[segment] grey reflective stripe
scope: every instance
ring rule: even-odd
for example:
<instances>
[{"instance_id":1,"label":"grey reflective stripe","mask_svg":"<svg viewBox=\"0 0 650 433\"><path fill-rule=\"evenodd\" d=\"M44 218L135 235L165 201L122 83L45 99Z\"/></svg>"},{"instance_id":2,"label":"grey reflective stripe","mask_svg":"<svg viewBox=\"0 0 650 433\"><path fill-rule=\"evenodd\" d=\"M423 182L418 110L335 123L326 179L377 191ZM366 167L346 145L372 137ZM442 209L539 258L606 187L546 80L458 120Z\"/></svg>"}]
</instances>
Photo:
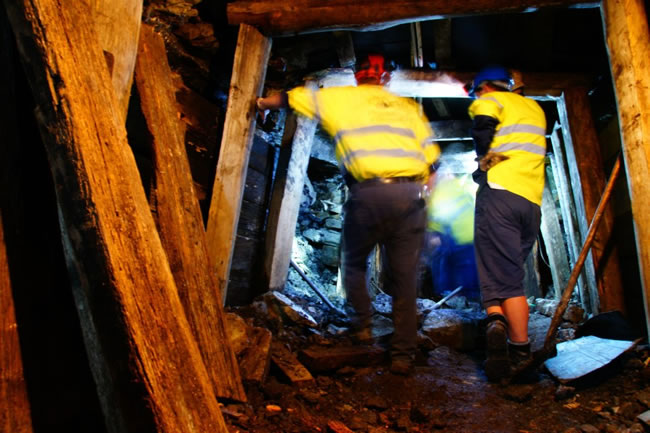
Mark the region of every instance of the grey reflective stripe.
<instances>
[{"instance_id":1,"label":"grey reflective stripe","mask_svg":"<svg viewBox=\"0 0 650 433\"><path fill-rule=\"evenodd\" d=\"M489 100L494 102L500 107L498 108L503 108L503 106L496 98L492 97L481 97L480 100Z\"/></svg>"},{"instance_id":2,"label":"grey reflective stripe","mask_svg":"<svg viewBox=\"0 0 650 433\"><path fill-rule=\"evenodd\" d=\"M415 138L415 134L411 129L393 127L389 125L374 125L338 131L335 137L335 140L338 141L347 136L358 135L362 135L378 133L385 133L394 134L410 138Z\"/></svg>"},{"instance_id":3,"label":"grey reflective stripe","mask_svg":"<svg viewBox=\"0 0 650 433\"><path fill-rule=\"evenodd\" d=\"M401 158L411 158L426 162L424 155L422 153L413 151L407 151L403 149L379 149L375 150L359 150L351 152L344 157L343 162L347 165L350 161L350 160L358 158L358 159L370 156L388 157Z\"/></svg>"},{"instance_id":4,"label":"grey reflective stripe","mask_svg":"<svg viewBox=\"0 0 650 433\"><path fill-rule=\"evenodd\" d=\"M490 151L499 152L504 152L512 150L520 150L525 151L543 156L547 155L545 147L537 145L533 143L505 143L501 145L490 149Z\"/></svg>"},{"instance_id":5,"label":"grey reflective stripe","mask_svg":"<svg viewBox=\"0 0 650 433\"><path fill-rule=\"evenodd\" d=\"M320 123L321 119L318 102L317 99L316 91L314 89L310 89L314 106L314 120L318 121Z\"/></svg>"},{"instance_id":6,"label":"grey reflective stripe","mask_svg":"<svg viewBox=\"0 0 650 433\"><path fill-rule=\"evenodd\" d=\"M501 128L494 136L499 136L508 134L513 133L528 133L540 135L545 136L545 129L537 126L532 125L520 124L511 125Z\"/></svg>"},{"instance_id":7,"label":"grey reflective stripe","mask_svg":"<svg viewBox=\"0 0 650 433\"><path fill-rule=\"evenodd\" d=\"M430 146L436 145L435 138L432 136L426 138L422 141L421 146L424 150L425 149Z\"/></svg>"}]
</instances>

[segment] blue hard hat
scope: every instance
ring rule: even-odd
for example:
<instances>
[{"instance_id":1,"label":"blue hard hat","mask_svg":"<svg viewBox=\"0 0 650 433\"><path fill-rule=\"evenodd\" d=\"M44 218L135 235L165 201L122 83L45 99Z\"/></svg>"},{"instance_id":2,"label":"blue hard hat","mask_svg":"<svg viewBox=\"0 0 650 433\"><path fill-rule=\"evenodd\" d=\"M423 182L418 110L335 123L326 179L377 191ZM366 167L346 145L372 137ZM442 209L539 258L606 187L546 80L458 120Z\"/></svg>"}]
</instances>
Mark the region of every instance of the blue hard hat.
<instances>
[{"instance_id":1,"label":"blue hard hat","mask_svg":"<svg viewBox=\"0 0 650 433\"><path fill-rule=\"evenodd\" d=\"M487 81L492 82L498 86L502 87L507 90L511 89L513 84L513 80L509 71L505 68L501 66L488 66L478 72L473 81L469 90L469 96L475 96L475 92L482 83Z\"/></svg>"}]
</instances>

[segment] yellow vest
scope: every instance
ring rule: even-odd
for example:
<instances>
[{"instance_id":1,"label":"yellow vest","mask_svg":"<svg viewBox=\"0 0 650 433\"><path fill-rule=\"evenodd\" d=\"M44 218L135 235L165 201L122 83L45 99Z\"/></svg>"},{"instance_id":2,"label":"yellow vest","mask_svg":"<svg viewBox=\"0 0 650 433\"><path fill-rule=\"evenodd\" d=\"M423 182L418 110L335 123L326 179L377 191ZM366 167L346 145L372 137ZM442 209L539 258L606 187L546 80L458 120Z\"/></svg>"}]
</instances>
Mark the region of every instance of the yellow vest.
<instances>
[{"instance_id":1,"label":"yellow vest","mask_svg":"<svg viewBox=\"0 0 650 433\"><path fill-rule=\"evenodd\" d=\"M510 157L487 170L488 183L497 185L534 203L541 205L544 183L544 160L546 152L546 120L543 110L536 101L510 92L489 92L472 102L469 108L469 114L472 119L478 115L490 116L498 120L498 125L489 150Z\"/></svg>"},{"instance_id":2,"label":"yellow vest","mask_svg":"<svg viewBox=\"0 0 650 433\"><path fill-rule=\"evenodd\" d=\"M288 92L289 106L299 114L319 121L325 131L329 133L336 141L335 153L338 160L357 181L380 177L417 176L425 180L429 173L429 168L438 158L441 152L438 146L433 140L433 133L420 105L410 99L397 96L376 85L361 85L354 87L335 87L313 90L303 87L296 88Z\"/></svg>"},{"instance_id":3,"label":"yellow vest","mask_svg":"<svg viewBox=\"0 0 650 433\"><path fill-rule=\"evenodd\" d=\"M472 244L474 237L474 210L475 206L474 199L475 187L468 188L461 180L453 176L448 178L441 178L437 180L428 203L428 230L450 234L458 245Z\"/></svg>"}]
</instances>

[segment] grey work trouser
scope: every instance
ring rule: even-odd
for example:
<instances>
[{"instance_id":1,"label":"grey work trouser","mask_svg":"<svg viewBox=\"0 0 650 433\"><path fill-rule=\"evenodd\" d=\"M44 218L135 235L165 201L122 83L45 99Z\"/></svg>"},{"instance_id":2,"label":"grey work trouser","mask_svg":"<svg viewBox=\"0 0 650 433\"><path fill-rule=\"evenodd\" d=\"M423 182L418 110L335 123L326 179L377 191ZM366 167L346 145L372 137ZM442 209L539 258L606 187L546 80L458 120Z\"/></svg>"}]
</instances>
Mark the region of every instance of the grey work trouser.
<instances>
[{"instance_id":1,"label":"grey work trouser","mask_svg":"<svg viewBox=\"0 0 650 433\"><path fill-rule=\"evenodd\" d=\"M421 249L423 245L426 220L425 202L421 197L422 185L416 182L388 184L374 183L370 184L360 183L350 186L350 196L344 207L343 246L342 272L348 300L356 312L358 324L364 326L369 324L372 314L371 300L366 285L367 259L376 244L382 246L384 253L384 267L388 292L393 298L393 320L395 329L391 344L391 354L393 358L411 358L415 355L417 328L416 306L417 286L417 266Z\"/></svg>"}]
</instances>

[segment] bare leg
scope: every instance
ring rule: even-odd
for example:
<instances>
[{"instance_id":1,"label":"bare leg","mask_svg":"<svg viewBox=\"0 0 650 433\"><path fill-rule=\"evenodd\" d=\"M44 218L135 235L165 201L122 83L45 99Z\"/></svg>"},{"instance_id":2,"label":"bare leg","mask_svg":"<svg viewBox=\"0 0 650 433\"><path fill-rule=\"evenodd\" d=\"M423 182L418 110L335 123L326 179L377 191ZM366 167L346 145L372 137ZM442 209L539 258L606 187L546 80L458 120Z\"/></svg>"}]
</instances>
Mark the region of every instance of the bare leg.
<instances>
[{"instance_id":1,"label":"bare leg","mask_svg":"<svg viewBox=\"0 0 650 433\"><path fill-rule=\"evenodd\" d=\"M508 298L502 302L501 307L509 323L509 327L508 332L510 341L514 343L524 343L528 341L528 331L529 309L526 297L524 296L520 296L518 297Z\"/></svg>"}]
</instances>

